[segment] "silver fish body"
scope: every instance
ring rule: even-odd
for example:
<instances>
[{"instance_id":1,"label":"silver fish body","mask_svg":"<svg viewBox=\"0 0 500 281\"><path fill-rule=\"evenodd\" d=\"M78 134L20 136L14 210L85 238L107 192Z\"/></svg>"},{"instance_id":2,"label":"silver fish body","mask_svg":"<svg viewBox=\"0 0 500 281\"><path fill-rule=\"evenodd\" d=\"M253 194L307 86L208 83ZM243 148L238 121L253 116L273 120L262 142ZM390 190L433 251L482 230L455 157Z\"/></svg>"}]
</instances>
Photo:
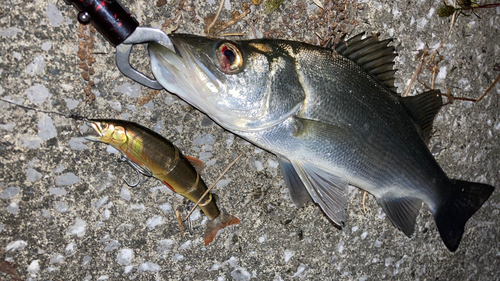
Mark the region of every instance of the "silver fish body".
<instances>
[{"instance_id":1,"label":"silver fish body","mask_svg":"<svg viewBox=\"0 0 500 281\"><path fill-rule=\"evenodd\" d=\"M433 120L442 105L438 91L430 91L414 97L402 98L395 93L393 83L394 79L393 60L396 55L393 47L388 47L389 40L377 41L373 36L363 40L359 35L337 46L334 50L291 41L271 40L228 41L181 34L169 36L176 47L175 52L157 44L149 45L153 74L164 87L208 115L226 129L277 155L292 199L298 207L313 199L335 223L342 225L347 219L347 185L351 184L367 191L374 195L394 225L410 237L422 202L426 203L433 214L445 245L452 251L456 250L461 239L466 221L479 209L493 191L492 186L449 179L432 156L425 141L429 136Z\"/></svg>"}]
</instances>

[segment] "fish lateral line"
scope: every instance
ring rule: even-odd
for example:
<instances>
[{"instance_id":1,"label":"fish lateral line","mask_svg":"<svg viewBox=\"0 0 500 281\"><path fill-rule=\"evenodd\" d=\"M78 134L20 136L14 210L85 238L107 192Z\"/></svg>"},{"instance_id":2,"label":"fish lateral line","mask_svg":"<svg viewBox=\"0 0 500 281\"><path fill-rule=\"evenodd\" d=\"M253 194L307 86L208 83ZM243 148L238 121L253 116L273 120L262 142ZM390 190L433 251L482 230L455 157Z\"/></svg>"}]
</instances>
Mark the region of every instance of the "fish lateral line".
<instances>
[{"instance_id":1,"label":"fish lateral line","mask_svg":"<svg viewBox=\"0 0 500 281\"><path fill-rule=\"evenodd\" d=\"M54 114L68 119L72 119L82 121L86 121L90 120L86 117L73 113L68 114L64 114L60 112L54 111L48 111L39 109L32 107L19 104L10 100L4 99L5 98L0 98L0 100L16 106L24 109L47 114Z\"/></svg>"}]
</instances>

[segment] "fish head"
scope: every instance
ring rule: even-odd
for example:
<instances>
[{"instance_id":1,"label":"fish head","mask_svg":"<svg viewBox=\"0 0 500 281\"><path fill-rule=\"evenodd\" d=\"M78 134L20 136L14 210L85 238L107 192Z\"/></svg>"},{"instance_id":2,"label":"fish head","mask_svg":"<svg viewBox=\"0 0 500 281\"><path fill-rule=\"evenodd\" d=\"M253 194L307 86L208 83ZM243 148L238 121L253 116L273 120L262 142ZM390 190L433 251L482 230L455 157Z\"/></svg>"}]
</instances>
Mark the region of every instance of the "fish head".
<instances>
[{"instance_id":1,"label":"fish head","mask_svg":"<svg viewBox=\"0 0 500 281\"><path fill-rule=\"evenodd\" d=\"M103 142L111 145L115 147L119 147L128 141L127 130L122 126L113 122L112 120L96 119L88 119L87 124L93 128L98 135L99 136L94 136L90 135L85 137L87 140Z\"/></svg>"},{"instance_id":2,"label":"fish head","mask_svg":"<svg viewBox=\"0 0 500 281\"><path fill-rule=\"evenodd\" d=\"M287 53L282 51L284 47L267 40L234 41L202 37L184 34L173 34L169 35L174 47L174 51L156 43L150 43L149 49L153 74L159 83L167 90L177 95L190 104L208 115L215 121L227 129L234 131L257 131L267 129L282 122L299 110L305 98L298 76L294 59Z\"/></svg>"}]
</instances>

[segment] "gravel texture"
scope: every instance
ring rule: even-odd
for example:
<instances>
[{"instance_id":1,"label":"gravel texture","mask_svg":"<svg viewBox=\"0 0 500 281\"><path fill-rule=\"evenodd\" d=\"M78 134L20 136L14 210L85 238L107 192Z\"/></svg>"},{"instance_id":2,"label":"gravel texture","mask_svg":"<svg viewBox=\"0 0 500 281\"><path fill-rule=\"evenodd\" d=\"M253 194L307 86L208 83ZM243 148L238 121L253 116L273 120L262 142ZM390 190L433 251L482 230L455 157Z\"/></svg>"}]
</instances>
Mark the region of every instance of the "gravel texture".
<instances>
[{"instance_id":1,"label":"gravel texture","mask_svg":"<svg viewBox=\"0 0 500 281\"><path fill-rule=\"evenodd\" d=\"M495 280L500 275L500 196L498 190L469 221L459 248L455 253L449 252L442 242L428 208L424 205L418 217L414 235L410 239L391 225L371 195L367 196L366 215L362 207L363 191L353 187L350 191L349 221L342 230L331 223L316 204L297 209L291 202L275 156L223 130L202 114L169 93L152 91L123 76L115 65L114 48L99 35L76 21L76 11L62 1L28 1L12 0L2 4L0 11L0 97L43 110L77 114L88 117L121 118L137 122L157 131L180 147L185 154L200 158L206 165L203 177L210 184L240 152L243 156L214 189L220 207L237 216L242 223L224 229L208 247L204 245L202 238L207 218L197 210L192 216L193 232L181 236L175 215L176 209L186 213L190 205L183 199L152 178L134 189L125 185L122 177L135 181L135 172L127 165L118 163L116 151L103 144L86 141L83 136L91 131L85 124L54 114L33 112L0 101L0 279L7 280L17 274L24 280L376 280ZM323 2L325 10L318 8L312 0L288 0L272 14L265 14L265 2L257 6L249 2L250 12L243 19L222 32L243 32L246 38L267 36L324 44L332 36L337 39L346 32L351 36L363 31L380 33L380 38L393 37L398 53L396 86L404 92L420 62L419 50L429 47L430 53L442 43L435 87L446 93L447 85L454 96L479 97L499 74L492 66L500 62L500 8L479 9L469 17L460 15L447 38L451 19L438 17L436 11L443 2L431 0L393 1ZM496 85L482 101L475 103L458 100L442 109L435 122L434 134L429 147L449 177L500 186L500 85ZM196 34L202 34L219 4L215 0L168 1L159 8L154 1L123 1L141 25ZM143 46L135 46L131 63L148 74L148 58ZM246 12L240 0L226 0L219 20L230 21L232 11ZM422 68L421 82L431 85L431 64ZM422 92L425 88L416 80L410 94Z\"/></svg>"}]
</instances>

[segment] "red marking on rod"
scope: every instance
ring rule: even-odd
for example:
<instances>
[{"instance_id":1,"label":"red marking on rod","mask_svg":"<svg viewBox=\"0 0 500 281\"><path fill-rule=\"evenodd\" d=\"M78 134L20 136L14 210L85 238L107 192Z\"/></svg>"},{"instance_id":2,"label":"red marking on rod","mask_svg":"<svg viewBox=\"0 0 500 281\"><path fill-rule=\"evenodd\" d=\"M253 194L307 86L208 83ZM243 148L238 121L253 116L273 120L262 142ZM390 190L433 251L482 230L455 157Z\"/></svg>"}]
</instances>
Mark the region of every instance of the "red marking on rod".
<instances>
[{"instance_id":1,"label":"red marking on rod","mask_svg":"<svg viewBox=\"0 0 500 281\"><path fill-rule=\"evenodd\" d=\"M105 6L105 0L103 0L101 4L103 6Z\"/></svg>"},{"instance_id":2,"label":"red marking on rod","mask_svg":"<svg viewBox=\"0 0 500 281\"><path fill-rule=\"evenodd\" d=\"M121 27L122 23L119 23L119 27Z\"/></svg>"},{"instance_id":3,"label":"red marking on rod","mask_svg":"<svg viewBox=\"0 0 500 281\"><path fill-rule=\"evenodd\" d=\"M114 15L114 18L118 17L117 16L116 12Z\"/></svg>"},{"instance_id":4,"label":"red marking on rod","mask_svg":"<svg viewBox=\"0 0 500 281\"><path fill-rule=\"evenodd\" d=\"M101 5L98 5L95 11L98 11L101 7Z\"/></svg>"}]
</instances>

